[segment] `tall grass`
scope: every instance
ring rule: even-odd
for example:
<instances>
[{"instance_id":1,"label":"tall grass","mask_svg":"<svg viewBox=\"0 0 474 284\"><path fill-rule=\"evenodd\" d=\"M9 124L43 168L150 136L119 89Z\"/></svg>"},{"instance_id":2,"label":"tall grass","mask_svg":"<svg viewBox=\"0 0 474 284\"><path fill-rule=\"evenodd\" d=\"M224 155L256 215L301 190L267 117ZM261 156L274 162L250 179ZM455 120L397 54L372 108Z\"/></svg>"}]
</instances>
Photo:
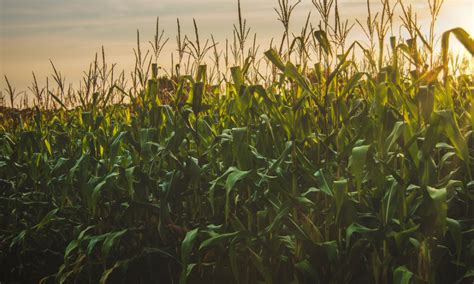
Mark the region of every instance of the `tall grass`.
<instances>
[{"instance_id":1,"label":"tall grass","mask_svg":"<svg viewBox=\"0 0 474 284\"><path fill-rule=\"evenodd\" d=\"M169 70L160 65L161 52L167 41L157 19L155 38L150 42L151 51L143 49L138 31L134 70L129 76L107 63L105 50L95 56L78 89L73 89L53 64L52 82L41 88L33 73L34 108L22 110L2 108L0 130L0 282L81 283L220 283L224 282L249 283L462 283L472 281L474 254L473 168L474 90L473 76L465 68L450 69L449 43L451 34L473 55L473 40L461 27L442 33L440 51L434 47L437 39L432 32L442 1L430 1L433 23L427 38L423 35L411 7L399 2L382 0L382 11L374 11L367 1L368 19L356 23L363 28L368 41L346 42L354 25L340 18L339 10L345 8L337 1L313 0L318 16L309 15L299 35L290 35L291 16L299 1L278 1L276 12L284 33L260 58L256 35L252 37L238 1L238 18L231 39L221 46L213 37L203 40L195 19L193 36L183 35L177 20L177 50ZM394 35L395 9L402 9L402 26L412 37L406 40ZM7 80L6 98L12 106L18 94Z\"/></svg>"}]
</instances>

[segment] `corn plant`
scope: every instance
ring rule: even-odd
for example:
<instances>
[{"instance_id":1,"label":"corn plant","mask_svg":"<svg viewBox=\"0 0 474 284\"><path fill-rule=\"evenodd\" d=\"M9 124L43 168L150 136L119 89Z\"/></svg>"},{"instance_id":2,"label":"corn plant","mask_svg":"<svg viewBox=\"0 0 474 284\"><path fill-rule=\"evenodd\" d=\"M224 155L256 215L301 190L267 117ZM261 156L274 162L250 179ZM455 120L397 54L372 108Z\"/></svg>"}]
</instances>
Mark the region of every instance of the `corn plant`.
<instances>
[{"instance_id":1,"label":"corn plant","mask_svg":"<svg viewBox=\"0 0 474 284\"><path fill-rule=\"evenodd\" d=\"M473 39L460 27L442 33L440 57L415 45L418 26L405 5L403 26L414 34L408 43L391 36L389 49L384 48L385 37L391 28L395 5L383 0L383 11L373 17L370 7L365 32L370 43L354 42L346 47L346 38L353 25L340 19L335 9L343 9L341 2L313 0L323 22L313 27L310 14L300 35L289 38L290 15L299 2L279 1L277 12L284 27L283 43L264 52L263 59L257 61L258 47L256 39L247 53L245 45L249 31L238 4L239 25L234 27L234 42L220 50L214 37L202 44L195 20L194 41L182 35L178 19L178 57L167 76L159 76L161 50L167 42L158 24L151 51L142 50L137 32L136 64L128 84L124 74L115 77L114 65L107 64L104 48L101 62L96 56L77 91L66 85L64 78L52 63L55 86L40 87L33 72L34 108L14 109L17 93L6 77L11 107L1 106L0 147L0 282L79 283L290 283L469 283L473 280L474 246L474 117L474 77L465 70L450 70L449 41L453 34L473 56ZM296 63L292 62L292 49L297 51ZM267 74L258 66L267 62ZM439 9L432 5L434 20ZM335 12L335 27L329 17ZM434 34L427 43L433 47Z\"/></svg>"}]
</instances>

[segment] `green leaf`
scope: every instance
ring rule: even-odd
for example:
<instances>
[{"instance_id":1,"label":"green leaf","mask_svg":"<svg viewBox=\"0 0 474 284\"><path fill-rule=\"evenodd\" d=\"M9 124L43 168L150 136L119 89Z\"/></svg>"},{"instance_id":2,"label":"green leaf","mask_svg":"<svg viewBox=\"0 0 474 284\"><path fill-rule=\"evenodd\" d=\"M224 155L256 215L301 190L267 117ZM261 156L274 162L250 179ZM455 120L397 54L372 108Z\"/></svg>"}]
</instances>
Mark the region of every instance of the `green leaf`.
<instances>
[{"instance_id":1,"label":"green leaf","mask_svg":"<svg viewBox=\"0 0 474 284\"><path fill-rule=\"evenodd\" d=\"M92 256L93 251L97 244L101 242L106 238L107 234L103 234L105 235L93 236L86 238L90 240L89 241L86 251L87 256Z\"/></svg>"},{"instance_id":2,"label":"green leaf","mask_svg":"<svg viewBox=\"0 0 474 284\"><path fill-rule=\"evenodd\" d=\"M329 196L333 196L333 191L332 193L331 187L326 178L322 169L314 173L314 175L319 181L321 189L322 192Z\"/></svg>"},{"instance_id":3,"label":"green leaf","mask_svg":"<svg viewBox=\"0 0 474 284\"><path fill-rule=\"evenodd\" d=\"M398 246L401 246L403 241L410 237L412 235L416 232L417 232L420 226L421 225L416 225L403 231L390 233L389 235L394 237L395 241Z\"/></svg>"},{"instance_id":4,"label":"green leaf","mask_svg":"<svg viewBox=\"0 0 474 284\"><path fill-rule=\"evenodd\" d=\"M187 232L187 233L181 245L181 260L182 270L180 278L180 284L185 284L189 271L188 272L188 267L191 255L192 250L194 243L199 231L199 227Z\"/></svg>"},{"instance_id":5,"label":"green leaf","mask_svg":"<svg viewBox=\"0 0 474 284\"><path fill-rule=\"evenodd\" d=\"M454 34L458 40L466 49L474 57L474 41L467 32L463 29L458 27L447 31L442 34L441 44L443 64L445 68L445 79L448 75L448 64L449 44L449 39L451 34Z\"/></svg>"},{"instance_id":6,"label":"green leaf","mask_svg":"<svg viewBox=\"0 0 474 284\"><path fill-rule=\"evenodd\" d=\"M396 268L393 273L393 283L396 284L409 284L413 274L406 266L400 266Z\"/></svg>"},{"instance_id":7,"label":"green leaf","mask_svg":"<svg viewBox=\"0 0 474 284\"><path fill-rule=\"evenodd\" d=\"M332 55L331 48L326 32L325 32L321 30L318 30L314 32L314 35L325 53L328 55Z\"/></svg>"},{"instance_id":8,"label":"green leaf","mask_svg":"<svg viewBox=\"0 0 474 284\"><path fill-rule=\"evenodd\" d=\"M130 167L125 170L125 177L127 181L128 188L128 192L131 199L133 200L135 194L134 187L135 179L134 181L134 176L135 168L137 167Z\"/></svg>"},{"instance_id":9,"label":"green leaf","mask_svg":"<svg viewBox=\"0 0 474 284\"><path fill-rule=\"evenodd\" d=\"M391 150L393 146L403 133L405 126L405 122L401 121L397 121L395 124L393 129L389 136L387 137L386 141L388 141L388 143L386 147L386 153L387 153Z\"/></svg>"},{"instance_id":10,"label":"green leaf","mask_svg":"<svg viewBox=\"0 0 474 284\"><path fill-rule=\"evenodd\" d=\"M50 155L52 155L52 151L50 141L49 143L48 139L44 139L44 143L49 154Z\"/></svg>"},{"instance_id":11,"label":"green leaf","mask_svg":"<svg viewBox=\"0 0 474 284\"><path fill-rule=\"evenodd\" d=\"M393 179L392 183L389 189L385 194L383 201L385 209L384 214L384 224L387 225L392 218L398 206L399 206L398 203L400 200L401 187L396 180Z\"/></svg>"},{"instance_id":12,"label":"green leaf","mask_svg":"<svg viewBox=\"0 0 474 284\"><path fill-rule=\"evenodd\" d=\"M357 189L360 190L362 186L362 180L364 175L364 171L366 163L367 155L370 145L364 145L362 146L358 146L353 148L351 158L350 156L349 166L351 170L351 172L354 176L356 180Z\"/></svg>"},{"instance_id":13,"label":"green leaf","mask_svg":"<svg viewBox=\"0 0 474 284\"><path fill-rule=\"evenodd\" d=\"M285 144L285 148L284 150L276 161L272 163L270 167L269 168L268 172L273 173L281 164L289 155L293 147L293 142L291 141L287 141Z\"/></svg>"},{"instance_id":14,"label":"green leaf","mask_svg":"<svg viewBox=\"0 0 474 284\"><path fill-rule=\"evenodd\" d=\"M227 222L229 213L230 201L230 194L232 190L237 182L243 179L251 173L251 171L242 171L234 167L233 171L231 171L227 177L225 185L226 196L225 207L225 221L227 225Z\"/></svg>"},{"instance_id":15,"label":"green leaf","mask_svg":"<svg viewBox=\"0 0 474 284\"><path fill-rule=\"evenodd\" d=\"M461 224L457 220L449 218L446 218L446 221L447 227L454 241L456 248L456 254L460 257L461 257L462 243L462 237Z\"/></svg>"},{"instance_id":16,"label":"green leaf","mask_svg":"<svg viewBox=\"0 0 474 284\"><path fill-rule=\"evenodd\" d=\"M140 148L142 152L143 155L146 156L150 153L152 148L152 144L149 143L155 139L157 131L156 128L142 128L139 133L140 141Z\"/></svg>"},{"instance_id":17,"label":"green leaf","mask_svg":"<svg viewBox=\"0 0 474 284\"><path fill-rule=\"evenodd\" d=\"M375 96L372 107L375 114L378 118L381 118L383 113L384 108L388 101L388 89L387 85L384 81L383 83L379 83L376 87Z\"/></svg>"},{"instance_id":18,"label":"green leaf","mask_svg":"<svg viewBox=\"0 0 474 284\"><path fill-rule=\"evenodd\" d=\"M354 233L364 234L365 233L377 231L376 229L371 229L357 223L352 223L346 230L346 240L345 238L346 244L346 249L349 250L350 243L351 237Z\"/></svg>"},{"instance_id":19,"label":"green leaf","mask_svg":"<svg viewBox=\"0 0 474 284\"><path fill-rule=\"evenodd\" d=\"M16 244L20 245L24 242L25 238L27 235L28 231L26 230L22 230L21 232L16 235L13 239L10 244L10 249L12 249Z\"/></svg>"},{"instance_id":20,"label":"green leaf","mask_svg":"<svg viewBox=\"0 0 474 284\"><path fill-rule=\"evenodd\" d=\"M65 261L74 249L76 249L80 243L80 241L78 240L72 240L68 245L65 250L64 257Z\"/></svg>"},{"instance_id":21,"label":"green leaf","mask_svg":"<svg viewBox=\"0 0 474 284\"><path fill-rule=\"evenodd\" d=\"M58 209L54 209L49 212L42 218L41 222L34 226L33 229L39 230L41 229L50 222L55 219L56 219L56 216L54 216L58 213L59 209L57 208Z\"/></svg>"},{"instance_id":22,"label":"green leaf","mask_svg":"<svg viewBox=\"0 0 474 284\"><path fill-rule=\"evenodd\" d=\"M233 232L231 233L219 234L216 236L210 238L202 242L199 248L199 250L211 246L213 246L222 242L226 240L239 234L239 232Z\"/></svg>"},{"instance_id":23,"label":"green leaf","mask_svg":"<svg viewBox=\"0 0 474 284\"><path fill-rule=\"evenodd\" d=\"M127 228L126 230L117 231L119 232L108 233L103 243L102 248L102 256L106 261L112 247L116 246L124 234L128 232Z\"/></svg>"},{"instance_id":24,"label":"green leaf","mask_svg":"<svg viewBox=\"0 0 474 284\"><path fill-rule=\"evenodd\" d=\"M119 150L120 145L122 141L127 133L127 131L123 131L119 133L118 133L114 139L110 146L109 154L109 158L112 162L114 160Z\"/></svg>"},{"instance_id":25,"label":"green leaf","mask_svg":"<svg viewBox=\"0 0 474 284\"><path fill-rule=\"evenodd\" d=\"M232 67L230 68L232 77L235 85L236 87L236 91L239 92L240 88L244 83L244 80L240 66L235 66L237 67Z\"/></svg>"},{"instance_id":26,"label":"green leaf","mask_svg":"<svg viewBox=\"0 0 474 284\"><path fill-rule=\"evenodd\" d=\"M347 178L342 180L334 181L333 186L336 208L336 222L340 221L339 220L339 215L344 202L345 201L348 187L348 182Z\"/></svg>"},{"instance_id":27,"label":"green leaf","mask_svg":"<svg viewBox=\"0 0 474 284\"><path fill-rule=\"evenodd\" d=\"M306 259L303 260L295 264L295 268L304 274L310 277L313 281L317 281L316 283L319 281L318 272L312 264Z\"/></svg>"},{"instance_id":28,"label":"green leaf","mask_svg":"<svg viewBox=\"0 0 474 284\"><path fill-rule=\"evenodd\" d=\"M289 77L296 81L298 85L299 86L309 94L313 94L313 92L309 84L305 78L298 70L295 65L290 62L289 61L285 67L285 69L284 74Z\"/></svg>"},{"instance_id":29,"label":"green leaf","mask_svg":"<svg viewBox=\"0 0 474 284\"><path fill-rule=\"evenodd\" d=\"M439 118L441 128L445 134L450 140L454 147L459 158L469 165L469 151L467 143L460 130L454 114L452 111L443 111L439 111L434 114Z\"/></svg>"},{"instance_id":30,"label":"green leaf","mask_svg":"<svg viewBox=\"0 0 474 284\"><path fill-rule=\"evenodd\" d=\"M444 233L446 224L447 211L448 207L447 202L447 195L446 188L437 189L429 186L426 189L427 196L425 196L422 204L419 209L419 214L422 218L422 227L425 233Z\"/></svg>"},{"instance_id":31,"label":"green leaf","mask_svg":"<svg viewBox=\"0 0 474 284\"><path fill-rule=\"evenodd\" d=\"M248 249L250 253L250 257L255 267L264 279L266 283L271 284L269 283L273 283L272 278L272 274L270 270L267 267L264 262L264 259L250 248L248 248Z\"/></svg>"},{"instance_id":32,"label":"green leaf","mask_svg":"<svg viewBox=\"0 0 474 284\"><path fill-rule=\"evenodd\" d=\"M274 49L270 49L264 53L267 58L277 67L283 72L285 69L285 65L280 58L278 54Z\"/></svg>"},{"instance_id":33,"label":"green leaf","mask_svg":"<svg viewBox=\"0 0 474 284\"><path fill-rule=\"evenodd\" d=\"M467 282L463 281L466 279L471 280L474 278L474 269L470 268L472 269L470 269L462 276L463 277L454 283L457 284L462 284Z\"/></svg>"},{"instance_id":34,"label":"green leaf","mask_svg":"<svg viewBox=\"0 0 474 284\"><path fill-rule=\"evenodd\" d=\"M339 250L338 246L337 241L334 240L334 241L325 242L321 244L322 247L326 253L327 256L330 263L333 265L335 264L338 258L339 254Z\"/></svg>"},{"instance_id":35,"label":"green leaf","mask_svg":"<svg viewBox=\"0 0 474 284\"><path fill-rule=\"evenodd\" d=\"M48 91L48 92L53 99L60 105L61 105L62 108L67 109L67 108L63 102L60 100L62 99L60 99L50 91Z\"/></svg>"},{"instance_id":36,"label":"green leaf","mask_svg":"<svg viewBox=\"0 0 474 284\"><path fill-rule=\"evenodd\" d=\"M290 212L291 208L288 206L283 206L281 207L280 207L277 214L273 219L270 225L265 228L265 233L270 234L268 233L272 233L280 228L283 223L283 219L287 217Z\"/></svg>"},{"instance_id":37,"label":"green leaf","mask_svg":"<svg viewBox=\"0 0 474 284\"><path fill-rule=\"evenodd\" d=\"M92 191L90 199L91 199L90 204L90 208L94 215L97 209L97 204L100 194L103 190L103 188L107 185L110 180L115 178L115 177L119 176L119 173L115 172L113 172L105 177L102 181L97 184Z\"/></svg>"},{"instance_id":38,"label":"green leaf","mask_svg":"<svg viewBox=\"0 0 474 284\"><path fill-rule=\"evenodd\" d=\"M200 82L205 83L207 79L207 65L199 65L198 68L196 76L196 82Z\"/></svg>"},{"instance_id":39,"label":"green leaf","mask_svg":"<svg viewBox=\"0 0 474 284\"><path fill-rule=\"evenodd\" d=\"M116 269L120 268L125 265L126 265L131 261L129 260L125 260L123 261L117 261L112 267L108 269L103 272L99 281L99 284L104 284L111 283L111 281L109 279L110 276L114 273Z\"/></svg>"},{"instance_id":40,"label":"green leaf","mask_svg":"<svg viewBox=\"0 0 474 284\"><path fill-rule=\"evenodd\" d=\"M359 82L363 75L367 74L362 72L357 72L356 74L351 77L344 87L343 91L341 92L341 96L344 97L350 93L353 89Z\"/></svg>"}]
</instances>

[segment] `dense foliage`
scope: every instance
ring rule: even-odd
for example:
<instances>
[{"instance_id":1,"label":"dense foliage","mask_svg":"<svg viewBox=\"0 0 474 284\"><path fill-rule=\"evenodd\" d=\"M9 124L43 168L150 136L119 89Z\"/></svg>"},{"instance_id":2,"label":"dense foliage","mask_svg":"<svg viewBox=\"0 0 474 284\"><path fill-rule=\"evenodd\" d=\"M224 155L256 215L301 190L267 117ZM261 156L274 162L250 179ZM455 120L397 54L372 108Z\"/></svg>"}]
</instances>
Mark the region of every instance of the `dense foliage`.
<instances>
[{"instance_id":1,"label":"dense foliage","mask_svg":"<svg viewBox=\"0 0 474 284\"><path fill-rule=\"evenodd\" d=\"M28 112L5 109L1 116L0 139L0 282L123 283L221 283L225 281L245 283L450 283L472 279L474 258L474 133L473 77L468 74L457 76L447 74L439 81L443 67L421 67L406 75L397 57L418 58L413 45L394 45L389 57L379 69L373 61L374 72L362 72L349 56L357 44L353 44L333 65L295 65L283 54L272 49L264 54L273 69L270 79L260 84L250 76L250 59L230 69L230 80L220 85L211 83L206 65L200 65L191 76L174 76L170 79L157 79L157 65L151 65L151 79L140 79L146 83L126 91L115 84L110 87L127 97L130 103L107 104L111 91L97 92L79 106L67 109L57 94L49 93L59 108L50 111L38 106ZM331 52L326 31L313 31L323 56ZM472 41L460 28L446 33L454 33L471 52Z\"/></svg>"}]
</instances>

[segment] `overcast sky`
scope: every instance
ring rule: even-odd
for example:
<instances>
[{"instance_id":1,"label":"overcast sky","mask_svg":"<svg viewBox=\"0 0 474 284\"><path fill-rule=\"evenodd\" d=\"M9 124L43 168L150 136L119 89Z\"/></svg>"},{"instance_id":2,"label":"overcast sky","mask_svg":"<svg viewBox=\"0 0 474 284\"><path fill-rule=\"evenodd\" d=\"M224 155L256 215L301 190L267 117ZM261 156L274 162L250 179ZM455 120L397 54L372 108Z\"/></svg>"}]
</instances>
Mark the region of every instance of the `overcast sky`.
<instances>
[{"instance_id":1,"label":"overcast sky","mask_svg":"<svg viewBox=\"0 0 474 284\"><path fill-rule=\"evenodd\" d=\"M128 69L132 64L136 32L139 28L144 42L152 38L156 17L159 16L161 25L165 30L166 37L171 37L162 61L164 66L169 66L169 53L175 49L176 18L180 19L184 33L190 33L192 28L192 18L196 19L199 26L202 38L209 37L211 32L220 43L232 35L232 26L237 20L237 0L76 0L72 1L58 0L0 0L0 73L2 77L0 84L2 91L5 85L2 75L6 74L18 90L25 90L32 80L31 71L35 71L39 78L43 78L51 72L49 59L53 60L66 76L69 83L77 83L83 70L85 70L96 52L103 45L110 61L118 63L118 69ZM244 15L252 29L252 33L256 32L260 43L264 43L274 36L281 36L281 26L273 9L276 5L277 0L242 0L242 8ZM474 34L474 0L445 0L445 8L442 12L438 27L439 32L459 25ZM363 19L366 15L366 0L339 0L341 15L352 21L356 18ZM308 12L313 11L312 23L319 21L310 0L303 0L296 10L292 25L295 31L300 29ZM419 16L420 23L427 28L427 0L402 0L412 3ZM359 38L363 35L355 29L351 38ZM376 4L380 0L370 0Z\"/></svg>"}]
</instances>

